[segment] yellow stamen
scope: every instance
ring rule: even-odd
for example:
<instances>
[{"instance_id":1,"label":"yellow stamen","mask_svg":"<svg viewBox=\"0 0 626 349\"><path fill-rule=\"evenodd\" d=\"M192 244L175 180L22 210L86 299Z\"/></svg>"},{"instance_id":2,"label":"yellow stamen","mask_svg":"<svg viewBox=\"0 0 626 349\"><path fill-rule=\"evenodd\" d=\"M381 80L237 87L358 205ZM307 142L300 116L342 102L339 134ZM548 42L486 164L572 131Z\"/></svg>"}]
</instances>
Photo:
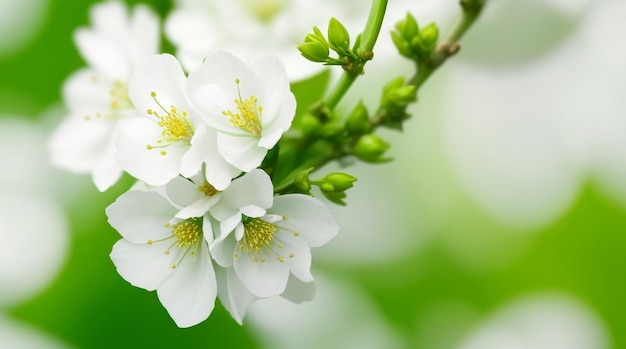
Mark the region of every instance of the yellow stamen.
<instances>
[{"instance_id":1,"label":"yellow stamen","mask_svg":"<svg viewBox=\"0 0 626 349\"><path fill-rule=\"evenodd\" d=\"M257 136L261 136L262 126L262 106L257 106L258 99L254 96L251 96L244 100L241 95L240 86L240 80L236 79L235 81L237 85L238 98L234 100L239 114L229 110L221 112L223 115L229 117L232 124L240 129L253 134Z\"/></svg>"}]
</instances>

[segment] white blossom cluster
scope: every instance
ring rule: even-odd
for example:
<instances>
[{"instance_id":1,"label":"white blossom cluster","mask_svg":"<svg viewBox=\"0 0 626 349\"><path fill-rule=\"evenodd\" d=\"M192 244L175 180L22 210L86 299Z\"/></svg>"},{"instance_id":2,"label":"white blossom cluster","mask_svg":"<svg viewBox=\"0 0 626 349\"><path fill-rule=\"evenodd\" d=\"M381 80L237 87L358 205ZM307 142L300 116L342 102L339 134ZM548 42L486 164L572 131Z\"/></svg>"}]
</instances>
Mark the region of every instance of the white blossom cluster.
<instances>
[{"instance_id":1,"label":"white blossom cluster","mask_svg":"<svg viewBox=\"0 0 626 349\"><path fill-rule=\"evenodd\" d=\"M267 153L290 127L295 113L296 104L283 63L275 56L264 56L247 63L228 51L218 50L209 53L199 65L186 72L173 55L158 54L160 37L158 17L146 7L138 6L131 12L119 2L110 1L93 6L90 27L79 29L74 36L77 46L89 67L75 73L66 82L63 95L69 114L53 135L50 144L53 163L74 172L91 173L95 184L102 191L115 184L124 171L139 181L106 209L109 222L123 237L113 247L111 258L121 276L135 286L157 292L159 299L179 327L190 327L206 319L212 311L217 297L237 322L241 323L248 306L257 299L280 296L295 302L310 300L314 293L310 248L323 245L338 233L338 225L325 204L307 195L291 194L275 196L271 178L260 166Z\"/></svg>"}]
</instances>

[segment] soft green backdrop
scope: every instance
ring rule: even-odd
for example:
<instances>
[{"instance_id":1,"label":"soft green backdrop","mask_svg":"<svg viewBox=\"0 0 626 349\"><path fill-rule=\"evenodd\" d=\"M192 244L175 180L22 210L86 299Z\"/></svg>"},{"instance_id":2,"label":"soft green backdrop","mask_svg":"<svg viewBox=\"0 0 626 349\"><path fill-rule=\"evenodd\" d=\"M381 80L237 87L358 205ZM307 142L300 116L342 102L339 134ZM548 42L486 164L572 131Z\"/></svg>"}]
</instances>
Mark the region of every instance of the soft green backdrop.
<instances>
[{"instance_id":1,"label":"soft green backdrop","mask_svg":"<svg viewBox=\"0 0 626 349\"><path fill-rule=\"evenodd\" d=\"M408 138L426 129L438 133L437 125L427 118L437 119L437 106L417 107L420 118L411 122L404 135L387 134L402 139L394 142L396 163L373 166L359 166L360 180L353 190L366 192L375 186L379 195L368 199L382 201L404 216L436 217L440 195L435 189L445 187L453 208L436 224L395 225L389 221L388 229L428 236L427 242L415 247L414 253L402 253L376 264L340 263L333 259L314 261L317 271L355 284L371 298L383 318L401 338L401 348L450 348L470 331L472 326L512 298L539 292L560 292L577 298L596 314L606 329L612 348L626 348L626 281L624 269L626 262L626 209L602 194L591 178L586 179L578 197L564 216L539 231L521 233L492 221L474 204L459 186L441 150L423 139L410 144ZM131 286L118 276L108 256L112 245L119 237L106 221L103 209L131 184L127 179L102 195L89 186L66 206L72 237L68 259L58 278L36 297L8 309L10 317L28 324L76 348L197 348L255 348L261 346L249 327L237 325L219 304L208 320L190 329L178 329L158 302L156 295ZM73 29L88 23L87 12L93 1L51 0L44 22L35 39L20 51L0 58L0 115L19 115L37 120L50 107L60 102L60 88L65 78L84 65L71 40ZM447 244L458 239L483 263L503 263L489 268L475 268L453 254ZM442 304L465 304L469 310L461 320L455 314L438 321L448 325L435 324L430 310ZM421 97L436 100L445 89L437 77ZM146 1L163 14L171 7L168 1ZM370 232L384 239L388 231ZM403 180L388 181L390 172ZM572 26L560 26L559 30L572 30ZM354 212L353 216L356 221L363 212ZM410 146L423 148L401 151ZM501 258L508 254L515 254L511 259Z\"/></svg>"}]
</instances>

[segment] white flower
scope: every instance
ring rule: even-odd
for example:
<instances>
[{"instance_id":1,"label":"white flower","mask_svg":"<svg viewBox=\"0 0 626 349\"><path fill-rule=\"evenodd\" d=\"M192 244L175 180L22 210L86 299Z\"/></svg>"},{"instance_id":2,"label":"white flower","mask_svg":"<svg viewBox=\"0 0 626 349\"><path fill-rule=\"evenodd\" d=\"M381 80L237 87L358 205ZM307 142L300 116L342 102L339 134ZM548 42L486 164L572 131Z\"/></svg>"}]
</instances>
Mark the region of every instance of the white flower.
<instances>
[{"instance_id":1,"label":"white flower","mask_svg":"<svg viewBox=\"0 0 626 349\"><path fill-rule=\"evenodd\" d=\"M177 205L184 208L175 216L182 219L193 217L201 217L210 210L212 215L219 218L231 231L241 220L241 215L244 214L248 216L257 217L266 213L266 209L271 207L273 199L273 187L269 175L262 170L256 169L232 181L231 185L223 191L219 191L204 179L204 175L200 173L190 178L176 177L165 186L167 196Z\"/></svg>"},{"instance_id":2,"label":"white flower","mask_svg":"<svg viewBox=\"0 0 626 349\"><path fill-rule=\"evenodd\" d=\"M132 69L141 60L157 52L159 39L159 25L157 16L145 6L136 6L130 15L124 4L116 1L110 1L93 6L90 15L92 28L79 28L75 33L76 45L89 66L71 75L64 85L63 95L69 114L52 136L50 143L52 162L57 166L78 173L91 173L94 181L99 190L104 191L116 182L122 174L122 170L115 160L113 139L118 121L136 113L128 97L127 85Z\"/></svg>"},{"instance_id":3,"label":"white flower","mask_svg":"<svg viewBox=\"0 0 626 349\"><path fill-rule=\"evenodd\" d=\"M221 303L231 315L235 321L241 325L249 306L255 302L263 298L256 296L249 291L243 284L232 267L224 268L216 266L216 272L218 284L218 296ZM286 290L279 296L294 303L299 304L313 299L316 291L315 282L303 282L291 275L288 280Z\"/></svg>"},{"instance_id":4,"label":"white flower","mask_svg":"<svg viewBox=\"0 0 626 349\"><path fill-rule=\"evenodd\" d=\"M315 26L324 27L331 16L335 16L350 28L362 31L369 6L357 1L307 0L259 0L220 1L182 0L177 2L177 6L167 18L165 28L166 36L177 46L177 55L187 69L192 70L202 63L203 59L213 50L218 47L226 48L247 56L263 54L276 54L285 62L289 78L300 80L320 71L324 66L306 61L295 48Z\"/></svg>"},{"instance_id":5,"label":"white flower","mask_svg":"<svg viewBox=\"0 0 626 349\"><path fill-rule=\"evenodd\" d=\"M259 297L270 297L285 293L290 274L306 283L314 281L310 272L311 258L310 247L317 247L326 243L338 233L338 225L330 211L322 202L303 194L290 194L276 197L267 215L255 218L246 218L235 228L234 234L224 233L211 244L211 251L216 262L221 266L227 268L232 266L241 282L252 295Z\"/></svg>"},{"instance_id":6,"label":"white flower","mask_svg":"<svg viewBox=\"0 0 626 349\"><path fill-rule=\"evenodd\" d=\"M117 158L123 169L135 177L151 185L163 185L180 174L186 177L190 177L201 171L203 162L207 164L205 171L206 181L219 190L226 188L234 177L242 171L226 163L218 151L215 132L206 126L189 105L185 94L186 76L176 58L167 54L152 56L138 66L129 84L129 93L131 101L143 115L127 119L120 123L118 134L116 138Z\"/></svg>"},{"instance_id":7,"label":"white flower","mask_svg":"<svg viewBox=\"0 0 626 349\"><path fill-rule=\"evenodd\" d=\"M122 195L106 209L109 223L124 237L116 243L110 255L120 275L133 285L151 291L156 290L160 301L179 327L187 327L192 326L206 319L212 312L217 291L215 275L207 244L213 237L209 220L199 218L182 220L174 217L180 209L158 193L153 191L131 190Z\"/></svg>"},{"instance_id":8,"label":"white flower","mask_svg":"<svg viewBox=\"0 0 626 349\"><path fill-rule=\"evenodd\" d=\"M219 151L227 162L245 172L252 170L260 165L268 150L276 144L282 135L290 126L295 113L296 103L294 95L290 92L290 86L283 65L276 57L268 56L259 59L248 65L227 51L218 51L207 57L200 67L190 72L187 87L187 91L191 104L195 108L206 123L218 131L217 143Z\"/></svg>"}]
</instances>

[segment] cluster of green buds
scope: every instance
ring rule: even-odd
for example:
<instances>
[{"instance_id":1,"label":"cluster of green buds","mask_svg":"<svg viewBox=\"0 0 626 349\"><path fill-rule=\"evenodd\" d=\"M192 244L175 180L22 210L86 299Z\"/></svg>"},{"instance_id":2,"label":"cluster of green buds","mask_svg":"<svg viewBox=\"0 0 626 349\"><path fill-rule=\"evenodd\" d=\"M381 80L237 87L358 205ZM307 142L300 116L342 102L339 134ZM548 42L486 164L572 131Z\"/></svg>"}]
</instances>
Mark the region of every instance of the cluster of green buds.
<instances>
[{"instance_id":1,"label":"cluster of green buds","mask_svg":"<svg viewBox=\"0 0 626 349\"><path fill-rule=\"evenodd\" d=\"M432 23L420 29L417 21L408 11L404 19L396 23L395 30L391 32L392 39L400 54L420 64L422 64L430 60L436 48L439 35L439 31L437 25Z\"/></svg>"},{"instance_id":2,"label":"cluster of green buds","mask_svg":"<svg viewBox=\"0 0 626 349\"><path fill-rule=\"evenodd\" d=\"M300 193L310 195L312 195L312 186L317 186L325 197L332 202L341 205L346 205L344 200L347 196L346 191L352 187L357 178L342 172L333 172L320 179L314 180L310 179L309 177L314 168L308 168L308 169L300 171L291 176L289 182L285 183L288 193Z\"/></svg>"},{"instance_id":3,"label":"cluster of green buds","mask_svg":"<svg viewBox=\"0 0 626 349\"><path fill-rule=\"evenodd\" d=\"M406 112L407 106L417 100L415 84L405 84L405 77L398 77L388 82L383 88L380 105L381 124L394 129L402 130L403 122L411 116Z\"/></svg>"},{"instance_id":4,"label":"cluster of green buds","mask_svg":"<svg viewBox=\"0 0 626 349\"><path fill-rule=\"evenodd\" d=\"M307 34L302 44L298 45L298 49L305 58L311 61L323 63L327 65L338 65L347 71L356 74L362 74L365 62L373 58L373 52L363 52L359 46L360 42L360 35L357 36L352 49L350 46L351 41L349 33L342 23L333 17L329 21L327 33L327 39L318 27L313 27L313 33ZM330 50L334 51L338 57L330 57Z\"/></svg>"}]
</instances>

